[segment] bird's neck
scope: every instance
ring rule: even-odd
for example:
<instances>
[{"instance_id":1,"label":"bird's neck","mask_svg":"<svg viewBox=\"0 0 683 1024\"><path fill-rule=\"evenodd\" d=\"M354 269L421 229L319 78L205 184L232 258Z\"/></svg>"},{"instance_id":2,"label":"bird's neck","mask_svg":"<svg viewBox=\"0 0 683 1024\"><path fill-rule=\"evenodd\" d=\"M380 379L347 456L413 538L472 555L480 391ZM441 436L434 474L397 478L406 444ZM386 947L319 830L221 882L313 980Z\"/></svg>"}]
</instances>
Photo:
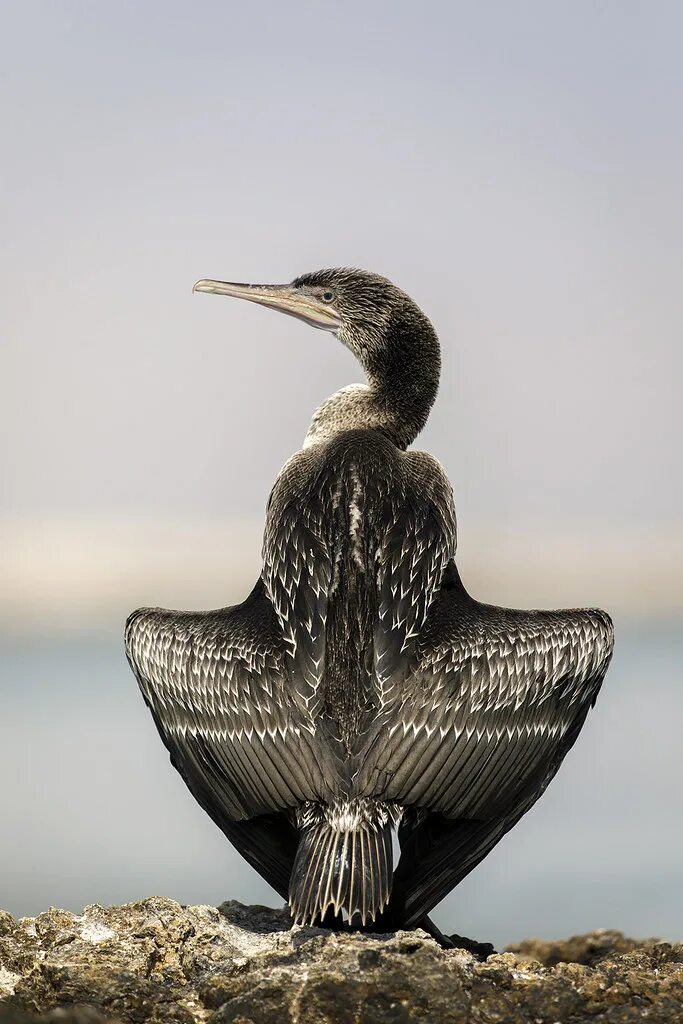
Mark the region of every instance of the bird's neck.
<instances>
[{"instance_id":1,"label":"bird's neck","mask_svg":"<svg viewBox=\"0 0 683 1024\"><path fill-rule=\"evenodd\" d=\"M324 441L339 432L358 429L375 429L381 431L399 448L405 449L412 443L425 425L438 390L440 371L440 350L437 335L427 318L413 304L406 310L396 310L379 336L356 334L347 339L340 337L358 357L368 377L368 385L351 385L332 395L315 413L306 438L306 446Z\"/></svg>"}]
</instances>

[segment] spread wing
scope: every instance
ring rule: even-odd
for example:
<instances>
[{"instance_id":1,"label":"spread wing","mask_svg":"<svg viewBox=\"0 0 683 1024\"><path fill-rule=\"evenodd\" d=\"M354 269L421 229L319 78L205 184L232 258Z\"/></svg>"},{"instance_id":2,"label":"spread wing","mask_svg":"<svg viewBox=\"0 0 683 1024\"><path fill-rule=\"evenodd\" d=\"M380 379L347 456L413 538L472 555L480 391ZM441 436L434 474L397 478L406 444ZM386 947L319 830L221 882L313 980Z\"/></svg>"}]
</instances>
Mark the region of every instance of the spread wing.
<instances>
[{"instance_id":1,"label":"spread wing","mask_svg":"<svg viewBox=\"0 0 683 1024\"><path fill-rule=\"evenodd\" d=\"M287 831L283 813L307 800L318 800L328 795L323 777L326 755L315 735L312 720L293 691L283 665L285 654L278 625L260 583L244 604L207 613L187 613L144 608L132 614L126 625L126 653L173 763L200 804L238 847L243 832L247 846L261 846L264 838L248 828L245 820L266 815L283 815L282 828ZM290 836L273 837L274 845L292 846ZM270 852L277 861L278 853L275 848Z\"/></svg>"},{"instance_id":2,"label":"spread wing","mask_svg":"<svg viewBox=\"0 0 683 1024\"><path fill-rule=\"evenodd\" d=\"M397 898L402 887L409 922L418 920L476 864L541 795L573 743L599 690L612 654L613 634L609 618L601 611L519 612L477 604L465 594L454 567L419 641L419 667L378 722L361 779L361 792L411 807L401 832L403 867L399 866L394 891Z\"/></svg>"}]
</instances>

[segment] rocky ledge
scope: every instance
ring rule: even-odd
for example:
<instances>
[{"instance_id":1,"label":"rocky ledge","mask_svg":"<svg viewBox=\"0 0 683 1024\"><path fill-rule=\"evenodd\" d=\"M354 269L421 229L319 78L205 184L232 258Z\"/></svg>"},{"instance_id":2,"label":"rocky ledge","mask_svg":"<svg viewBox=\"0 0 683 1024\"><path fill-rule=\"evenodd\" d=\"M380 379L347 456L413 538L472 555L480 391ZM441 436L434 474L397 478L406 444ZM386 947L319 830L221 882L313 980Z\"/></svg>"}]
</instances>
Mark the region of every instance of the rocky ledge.
<instances>
[{"instance_id":1,"label":"rocky ledge","mask_svg":"<svg viewBox=\"0 0 683 1024\"><path fill-rule=\"evenodd\" d=\"M33 919L16 920L0 911L0 1023L23 1024L39 1020L65 1024L101 1024L105 1022L151 1022L261 1024L407 1024L411 1022L465 1024L563 1024L683 1021L683 946L654 940L635 941L608 930L557 942L528 941L481 962L462 950L443 950L421 930L382 936L336 934L320 929L291 929L287 913L230 902L218 907L183 907L168 899L152 898L120 907L89 906L81 916L52 909Z\"/></svg>"}]
</instances>

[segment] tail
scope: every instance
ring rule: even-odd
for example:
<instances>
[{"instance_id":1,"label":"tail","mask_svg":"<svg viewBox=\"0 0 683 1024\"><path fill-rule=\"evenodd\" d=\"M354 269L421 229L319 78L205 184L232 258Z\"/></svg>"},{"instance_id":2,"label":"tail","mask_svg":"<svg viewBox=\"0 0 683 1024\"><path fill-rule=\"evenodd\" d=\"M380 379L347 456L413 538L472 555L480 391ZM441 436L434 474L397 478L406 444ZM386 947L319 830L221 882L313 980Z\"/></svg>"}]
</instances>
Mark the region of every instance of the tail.
<instances>
[{"instance_id":1,"label":"tail","mask_svg":"<svg viewBox=\"0 0 683 1024\"><path fill-rule=\"evenodd\" d=\"M301 836L290 880L289 903L292 916L297 923L310 925L323 918L328 909L333 908L335 914L346 911L350 922L364 925L375 920L389 900L393 870L392 843L393 818L390 807L375 801L354 800L330 806L309 804L300 816Z\"/></svg>"}]
</instances>

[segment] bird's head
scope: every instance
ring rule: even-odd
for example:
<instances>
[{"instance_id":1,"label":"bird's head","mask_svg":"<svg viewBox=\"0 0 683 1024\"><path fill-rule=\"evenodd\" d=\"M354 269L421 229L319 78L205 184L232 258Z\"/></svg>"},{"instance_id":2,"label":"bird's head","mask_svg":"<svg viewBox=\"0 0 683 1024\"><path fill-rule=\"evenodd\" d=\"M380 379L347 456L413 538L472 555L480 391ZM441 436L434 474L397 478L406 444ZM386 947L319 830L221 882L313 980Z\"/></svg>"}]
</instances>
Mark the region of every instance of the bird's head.
<instances>
[{"instance_id":1,"label":"bird's head","mask_svg":"<svg viewBox=\"0 0 683 1024\"><path fill-rule=\"evenodd\" d=\"M313 326L333 333L358 359L367 376L369 386L356 385L336 393L317 411L307 437L307 443L329 436L334 431L368 426L381 430L401 447L407 447L423 427L437 392L440 370L439 343L432 325L412 299L384 277L366 271L345 268L322 270L300 276L289 284L279 285L243 284L203 279L193 286L195 291L227 295L264 305L300 319Z\"/></svg>"},{"instance_id":2,"label":"bird's head","mask_svg":"<svg viewBox=\"0 0 683 1024\"><path fill-rule=\"evenodd\" d=\"M261 304L298 318L313 326L336 334L340 341L353 352L371 376L377 364L383 360L391 343L392 328L399 320L404 327L411 325L432 327L412 299L385 278L377 274L357 269L339 268L316 271L300 276L289 284L279 285L244 284L203 279L195 284L193 291L226 295Z\"/></svg>"}]
</instances>

